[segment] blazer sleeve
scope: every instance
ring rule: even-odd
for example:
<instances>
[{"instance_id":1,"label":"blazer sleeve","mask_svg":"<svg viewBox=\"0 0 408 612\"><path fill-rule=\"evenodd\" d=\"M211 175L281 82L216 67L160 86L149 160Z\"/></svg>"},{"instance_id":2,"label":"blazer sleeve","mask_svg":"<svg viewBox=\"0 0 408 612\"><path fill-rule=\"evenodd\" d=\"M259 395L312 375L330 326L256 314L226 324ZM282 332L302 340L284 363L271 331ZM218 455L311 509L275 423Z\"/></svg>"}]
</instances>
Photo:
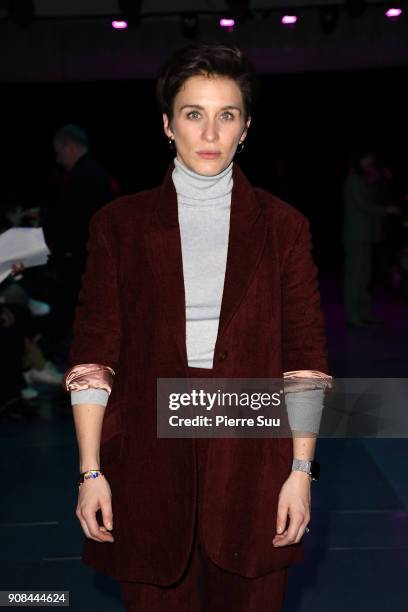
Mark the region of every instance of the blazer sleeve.
<instances>
[{"instance_id":1,"label":"blazer sleeve","mask_svg":"<svg viewBox=\"0 0 408 612\"><path fill-rule=\"evenodd\" d=\"M283 354L283 371L288 372L296 370L314 370L329 374L323 314L320 307L320 294L318 284L318 273L312 257L312 246L309 222L303 216L298 231L283 264L282 275L282 302Z\"/></svg>"},{"instance_id":2,"label":"blazer sleeve","mask_svg":"<svg viewBox=\"0 0 408 612\"><path fill-rule=\"evenodd\" d=\"M70 349L69 358L71 367L81 364L99 364L110 367L115 371L119 359L121 342L121 327L119 301L118 272L117 265L112 244L112 233L108 228L107 214L100 214L101 210L92 217L89 227L89 235L87 243L87 261L85 271L82 278L73 328L73 341Z\"/></svg>"}]
</instances>

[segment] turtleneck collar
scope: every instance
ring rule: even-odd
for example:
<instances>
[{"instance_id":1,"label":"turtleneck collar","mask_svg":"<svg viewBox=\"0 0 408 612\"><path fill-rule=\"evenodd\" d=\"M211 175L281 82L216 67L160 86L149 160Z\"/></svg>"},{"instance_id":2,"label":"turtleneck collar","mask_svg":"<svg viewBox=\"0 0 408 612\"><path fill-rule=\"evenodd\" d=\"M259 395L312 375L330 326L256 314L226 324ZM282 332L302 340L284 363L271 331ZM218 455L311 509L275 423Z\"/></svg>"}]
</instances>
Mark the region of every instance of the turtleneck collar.
<instances>
[{"instance_id":1,"label":"turtleneck collar","mask_svg":"<svg viewBox=\"0 0 408 612\"><path fill-rule=\"evenodd\" d=\"M191 170L176 158L174 160L174 169L172 175L173 182L179 199L181 199L184 205L199 206L214 206L224 204L227 198L230 199L233 183L233 161L220 173L213 176L207 176L201 175Z\"/></svg>"}]
</instances>

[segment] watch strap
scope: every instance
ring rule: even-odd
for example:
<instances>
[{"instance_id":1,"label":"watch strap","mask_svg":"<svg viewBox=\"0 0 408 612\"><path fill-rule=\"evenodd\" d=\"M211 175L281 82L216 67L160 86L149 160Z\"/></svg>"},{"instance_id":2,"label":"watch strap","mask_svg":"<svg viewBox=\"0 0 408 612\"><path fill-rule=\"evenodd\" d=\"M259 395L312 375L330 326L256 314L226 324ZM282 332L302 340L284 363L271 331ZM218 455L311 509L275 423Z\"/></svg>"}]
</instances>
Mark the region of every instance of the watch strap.
<instances>
[{"instance_id":1,"label":"watch strap","mask_svg":"<svg viewBox=\"0 0 408 612\"><path fill-rule=\"evenodd\" d=\"M320 466L318 462L314 460L305 460L294 458L292 465L292 471L297 470L302 471L310 475L313 480L318 480L319 476Z\"/></svg>"}]
</instances>

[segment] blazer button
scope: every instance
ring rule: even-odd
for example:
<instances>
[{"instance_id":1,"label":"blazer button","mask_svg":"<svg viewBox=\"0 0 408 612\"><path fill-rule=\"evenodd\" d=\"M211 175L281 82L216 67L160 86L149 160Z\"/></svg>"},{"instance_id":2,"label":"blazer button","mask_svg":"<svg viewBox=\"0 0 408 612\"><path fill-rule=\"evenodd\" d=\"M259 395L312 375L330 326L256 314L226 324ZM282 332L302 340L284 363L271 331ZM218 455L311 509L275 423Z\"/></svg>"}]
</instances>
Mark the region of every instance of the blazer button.
<instances>
[{"instance_id":1,"label":"blazer button","mask_svg":"<svg viewBox=\"0 0 408 612\"><path fill-rule=\"evenodd\" d=\"M218 356L219 361L224 361L226 360L228 356L228 352L226 351L222 351Z\"/></svg>"}]
</instances>

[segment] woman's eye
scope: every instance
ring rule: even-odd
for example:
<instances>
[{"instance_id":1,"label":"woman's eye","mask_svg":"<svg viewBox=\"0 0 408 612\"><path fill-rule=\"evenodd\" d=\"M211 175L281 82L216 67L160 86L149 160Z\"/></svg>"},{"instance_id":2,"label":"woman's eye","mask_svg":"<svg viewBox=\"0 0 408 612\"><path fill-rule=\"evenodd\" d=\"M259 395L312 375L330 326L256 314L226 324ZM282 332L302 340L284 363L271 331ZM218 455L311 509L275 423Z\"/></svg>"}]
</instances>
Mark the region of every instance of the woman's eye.
<instances>
[{"instance_id":1,"label":"woman's eye","mask_svg":"<svg viewBox=\"0 0 408 612\"><path fill-rule=\"evenodd\" d=\"M199 113L196 111L192 111L188 113L187 116L189 118L195 119L199 117Z\"/></svg>"},{"instance_id":2,"label":"woman's eye","mask_svg":"<svg viewBox=\"0 0 408 612\"><path fill-rule=\"evenodd\" d=\"M228 119L226 120L234 119L234 117L233 113L227 111L223 113L222 116L223 119Z\"/></svg>"}]
</instances>

